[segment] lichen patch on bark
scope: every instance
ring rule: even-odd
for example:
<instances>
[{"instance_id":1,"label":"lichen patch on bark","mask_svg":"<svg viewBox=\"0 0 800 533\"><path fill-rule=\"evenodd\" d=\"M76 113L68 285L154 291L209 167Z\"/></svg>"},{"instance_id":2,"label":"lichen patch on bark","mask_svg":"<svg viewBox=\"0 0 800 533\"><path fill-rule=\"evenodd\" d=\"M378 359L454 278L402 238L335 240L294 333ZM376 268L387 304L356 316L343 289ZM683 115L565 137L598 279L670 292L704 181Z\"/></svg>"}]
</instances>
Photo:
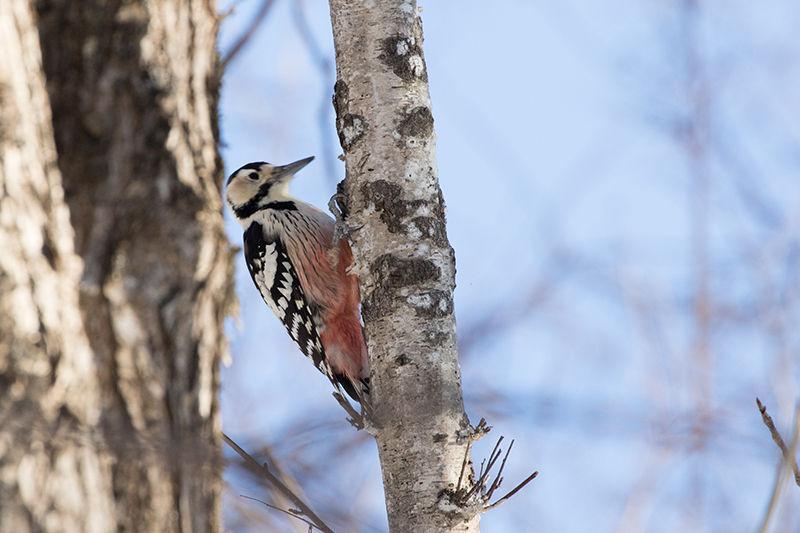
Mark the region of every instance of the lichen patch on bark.
<instances>
[{"instance_id":1,"label":"lichen patch on bark","mask_svg":"<svg viewBox=\"0 0 800 533\"><path fill-rule=\"evenodd\" d=\"M378 280L381 286L386 289L396 289L438 280L441 274L440 269L431 260L419 258L402 259L394 255L385 254L371 264L371 270Z\"/></svg>"},{"instance_id":2,"label":"lichen patch on bark","mask_svg":"<svg viewBox=\"0 0 800 533\"><path fill-rule=\"evenodd\" d=\"M425 106L419 106L412 109L402 117L398 125L397 130L402 137L416 137L422 139L428 138L433 132L434 124L433 117L429 108Z\"/></svg>"},{"instance_id":3,"label":"lichen patch on bark","mask_svg":"<svg viewBox=\"0 0 800 533\"><path fill-rule=\"evenodd\" d=\"M427 83L427 76L422 49L416 37L412 36L405 37L397 35L382 39L381 53L378 57L383 63L391 69L394 74L407 82L411 82L418 79Z\"/></svg>"}]
</instances>

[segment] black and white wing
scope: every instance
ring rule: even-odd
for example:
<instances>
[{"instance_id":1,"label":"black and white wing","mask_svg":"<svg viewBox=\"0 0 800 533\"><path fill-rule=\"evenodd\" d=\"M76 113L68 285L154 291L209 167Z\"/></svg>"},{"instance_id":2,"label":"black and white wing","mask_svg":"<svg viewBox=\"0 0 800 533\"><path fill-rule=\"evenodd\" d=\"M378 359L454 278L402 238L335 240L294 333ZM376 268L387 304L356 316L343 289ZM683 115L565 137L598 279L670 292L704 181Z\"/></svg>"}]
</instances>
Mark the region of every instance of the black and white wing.
<instances>
[{"instance_id":1,"label":"black and white wing","mask_svg":"<svg viewBox=\"0 0 800 533\"><path fill-rule=\"evenodd\" d=\"M265 235L263 224L254 221L244 233L244 251L246 262L252 278L262 297L269 307L281 321L292 338L317 368L333 380L334 376L325 358L325 353L317 328L321 323L318 310L307 301L297 273L288 256L285 244L278 237Z\"/></svg>"}]
</instances>

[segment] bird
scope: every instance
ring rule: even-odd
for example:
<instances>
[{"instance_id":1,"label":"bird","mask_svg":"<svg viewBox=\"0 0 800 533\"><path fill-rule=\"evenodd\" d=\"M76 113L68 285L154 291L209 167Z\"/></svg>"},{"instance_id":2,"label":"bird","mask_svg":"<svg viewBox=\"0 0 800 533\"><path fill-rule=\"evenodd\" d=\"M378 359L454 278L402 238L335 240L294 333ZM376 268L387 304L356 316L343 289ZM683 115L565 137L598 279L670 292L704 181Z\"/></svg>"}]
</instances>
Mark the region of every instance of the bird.
<instances>
[{"instance_id":1,"label":"bird","mask_svg":"<svg viewBox=\"0 0 800 533\"><path fill-rule=\"evenodd\" d=\"M226 183L226 201L243 229L244 258L253 281L266 304L280 320L297 345L319 370L329 378L338 391L340 386L349 396L362 405L369 392L369 364L360 315L360 294L356 275L351 272L354 259L349 243L343 236L334 242L335 222L332 217L310 204L289 195L288 188L296 173L314 160L313 156L280 167L263 161L246 164L231 174Z\"/></svg>"}]
</instances>

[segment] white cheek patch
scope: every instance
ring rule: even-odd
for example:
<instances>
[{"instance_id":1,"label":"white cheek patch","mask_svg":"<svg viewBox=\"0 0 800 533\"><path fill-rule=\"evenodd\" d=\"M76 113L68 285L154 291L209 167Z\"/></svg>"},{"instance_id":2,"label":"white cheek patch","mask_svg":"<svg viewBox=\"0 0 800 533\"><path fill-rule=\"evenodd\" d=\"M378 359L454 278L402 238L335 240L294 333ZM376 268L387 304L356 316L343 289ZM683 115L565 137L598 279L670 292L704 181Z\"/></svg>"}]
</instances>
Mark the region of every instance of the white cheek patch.
<instances>
[{"instance_id":1,"label":"white cheek patch","mask_svg":"<svg viewBox=\"0 0 800 533\"><path fill-rule=\"evenodd\" d=\"M226 191L229 202L235 205L240 205L244 204L256 194L257 188L254 184L240 178L241 179L236 179L228 186Z\"/></svg>"}]
</instances>

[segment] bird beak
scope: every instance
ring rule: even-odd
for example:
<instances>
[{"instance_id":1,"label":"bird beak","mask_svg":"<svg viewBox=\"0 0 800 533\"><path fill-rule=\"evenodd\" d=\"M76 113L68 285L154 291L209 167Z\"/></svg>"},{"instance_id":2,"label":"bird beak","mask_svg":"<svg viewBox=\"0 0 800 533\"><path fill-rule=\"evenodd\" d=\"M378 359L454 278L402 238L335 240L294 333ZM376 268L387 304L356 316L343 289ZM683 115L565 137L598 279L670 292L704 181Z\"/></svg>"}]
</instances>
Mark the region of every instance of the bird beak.
<instances>
[{"instance_id":1,"label":"bird beak","mask_svg":"<svg viewBox=\"0 0 800 533\"><path fill-rule=\"evenodd\" d=\"M290 177L310 163L314 158L313 156L306 158L283 166L275 167L275 173L279 178Z\"/></svg>"}]
</instances>

